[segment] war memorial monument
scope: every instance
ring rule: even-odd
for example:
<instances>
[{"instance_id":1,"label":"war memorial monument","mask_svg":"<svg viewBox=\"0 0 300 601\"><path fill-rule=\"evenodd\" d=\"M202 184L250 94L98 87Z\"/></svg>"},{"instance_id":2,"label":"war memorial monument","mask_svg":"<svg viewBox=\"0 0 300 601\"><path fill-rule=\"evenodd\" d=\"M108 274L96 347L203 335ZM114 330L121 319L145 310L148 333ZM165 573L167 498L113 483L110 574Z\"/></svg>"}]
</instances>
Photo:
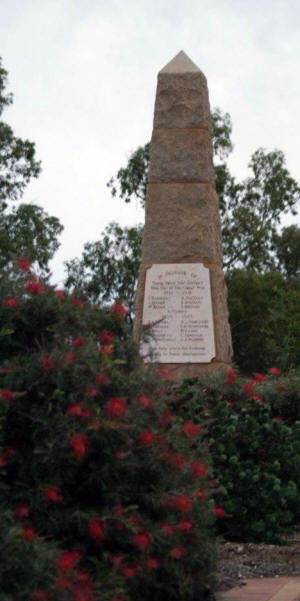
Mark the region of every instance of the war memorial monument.
<instances>
[{"instance_id":1,"label":"war memorial monument","mask_svg":"<svg viewBox=\"0 0 300 601\"><path fill-rule=\"evenodd\" d=\"M206 77L182 50L178 55L159 72L158 77L146 201L146 217L136 303L135 339L140 340L144 329L150 330L153 336L146 342L141 342L141 354L145 362L155 361L168 369L175 378L198 375L202 370L210 370L230 366L232 350L227 304L227 292L222 267L222 251L219 207L215 184L209 101Z\"/></svg>"}]
</instances>

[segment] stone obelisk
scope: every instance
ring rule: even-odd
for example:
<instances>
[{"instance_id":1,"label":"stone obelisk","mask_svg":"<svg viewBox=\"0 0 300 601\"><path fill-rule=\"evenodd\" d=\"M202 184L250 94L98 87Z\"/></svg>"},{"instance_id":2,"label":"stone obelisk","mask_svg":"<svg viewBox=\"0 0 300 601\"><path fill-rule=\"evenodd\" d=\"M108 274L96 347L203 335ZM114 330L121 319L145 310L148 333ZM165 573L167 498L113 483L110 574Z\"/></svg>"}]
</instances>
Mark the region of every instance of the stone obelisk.
<instances>
[{"instance_id":1,"label":"stone obelisk","mask_svg":"<svg viewBox=\"0 0 300 601\"><path fill-rule=\"evenodd\" d=\"M222 252L219 207L215 187L209 101L206 78L197 66L182 51L159 72L155 106L154 125L150 151L150 161L146 201L146 217L136 303L135 340L141 340L143 331L151 332L150 341L141 343L141 355L146 363L154 361L167 368L177 377L198 375L201 371L230 365L232 353L231 336L228 318L227 294L222 267Z\"/></svg>"}]
</instances>

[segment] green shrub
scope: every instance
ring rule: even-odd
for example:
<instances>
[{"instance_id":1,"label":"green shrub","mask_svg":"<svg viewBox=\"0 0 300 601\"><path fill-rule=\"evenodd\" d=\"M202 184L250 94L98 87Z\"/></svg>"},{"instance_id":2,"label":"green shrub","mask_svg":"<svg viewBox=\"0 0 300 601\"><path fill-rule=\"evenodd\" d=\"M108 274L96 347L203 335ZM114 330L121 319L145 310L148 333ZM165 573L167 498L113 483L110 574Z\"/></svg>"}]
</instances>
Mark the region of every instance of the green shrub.
<instances>
[{"instance_id":1,"label":"green shrub","mask_svg":"<svg viewBox=\"0 0 300 601\"><path fill-rule=\"evenodd\" d=\"M2 277L0 307L1 331L0 372L0 601L117 601L129 599L198 599L209 593L213 581L214 547L213 537L216 514L220 511L212 497L214 490L206 445L201 444L202 431L189 420L179 422L169 408L170 386L161 375L141 368L136 349L130 341L122 305L116 303L111 310L102 310L57 290L35 276L23 261L21 270Z\"/></svg>"},{"instance_id":2,"label":"green shrub","mask_svg":"<svg viewBox=\"0 0 300 601\"><path fill-rule=\"evenodd\" d=\"M273 271L262 274L247 270L236 269L226 275L228 290L228 301L234 353L234 360L243 374L250 374L255 371L266 371L270 365L276 365L287 374L292 369L299 369L300 365L300 281L296 278L287 281L282 274Z\"/></svg>"},{"instance_id":3,"label":"green shrub","mask_svg":"<svg viewBox=\"0 0 300 601\"><path fill-rule=\"evenodd\" d=\"M267 377L257 373L250 381L241 378L237 378L234 371L230 369L228 379L223 374L207 377L201 381L185 381L182 385L178 396L180 416L201 422L206 419L208 423L208 430L205 436L208 442L219 487L217 498L226 511L227 519L220 520L219 531L228 538L232 540L272 543L279 542L281 537L300 516L300 496L299 485L300 463L300 421L293 421L294 416L299 417L299 409L292 400L296 382L299 378L292 378L290 387L288 378L281 380L277 369L273 368Z\"/></svg>"}]
</instances>

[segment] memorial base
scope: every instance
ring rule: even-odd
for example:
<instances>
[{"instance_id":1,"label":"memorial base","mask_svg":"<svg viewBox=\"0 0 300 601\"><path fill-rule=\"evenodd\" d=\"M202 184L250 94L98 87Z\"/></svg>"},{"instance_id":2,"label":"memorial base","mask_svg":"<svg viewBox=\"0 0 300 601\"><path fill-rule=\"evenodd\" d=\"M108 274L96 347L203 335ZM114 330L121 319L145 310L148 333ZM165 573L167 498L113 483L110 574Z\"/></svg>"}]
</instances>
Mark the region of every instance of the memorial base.
<instances>
[{"instance_id":1,"label":"memorial base","mask_svg":"<svg viewBox=\"0 0 300 601\"><path fill-rule=\"evenodd\" d=\"M141 360L144 369L147 370L156 365L158 370L162 369L167 370L170 377L170 382L178 383L186 379L201 378L207 374L207 375L214 372L222 372L227 373L227 371L232 365L214 360L210 363L204 364L184 364L180 363L176 364L172 363L161 363L157 364L145 363Z\"/></svg>"},{"instance_id":2,"label":"memorial base","mask_svg":"<svg viewBox=\"0 0 300 601\"><path fill-rule=\"evenodd\" d=\"M193 364L160 364L158 368L167 369L170 375L171 381L180 381L186 378L193 378L200 377L205 374L209 373L214 372L218 370L226 372L230 366L227 364L213 360L211 363Z\"/></svg>"}]
</instances>

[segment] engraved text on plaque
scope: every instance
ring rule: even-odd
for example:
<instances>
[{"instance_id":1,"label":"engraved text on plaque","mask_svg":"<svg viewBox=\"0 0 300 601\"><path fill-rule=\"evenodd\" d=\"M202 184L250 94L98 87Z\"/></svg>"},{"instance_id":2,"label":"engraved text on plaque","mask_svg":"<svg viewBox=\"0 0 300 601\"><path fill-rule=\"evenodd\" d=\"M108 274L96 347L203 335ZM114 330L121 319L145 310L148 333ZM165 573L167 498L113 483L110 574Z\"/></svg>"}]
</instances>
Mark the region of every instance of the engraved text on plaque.
<instances>
[{"instance_id":1,"label":"engraved text on plaque","mask_svg":"<svg viewBox=\"0 0 300 601\"><path fill-rule=\"evenodd\" d=\"M143 325L152 325L150 330L153 336L149 342L143 342L141 349L145 362L153 360L162 363L209 363L215 356L215 346L209 270L200 263L154 264L147 270L144 299L143 316ZM148 357L152 350L153 357Z\"/></svg>"}]
</instances>

